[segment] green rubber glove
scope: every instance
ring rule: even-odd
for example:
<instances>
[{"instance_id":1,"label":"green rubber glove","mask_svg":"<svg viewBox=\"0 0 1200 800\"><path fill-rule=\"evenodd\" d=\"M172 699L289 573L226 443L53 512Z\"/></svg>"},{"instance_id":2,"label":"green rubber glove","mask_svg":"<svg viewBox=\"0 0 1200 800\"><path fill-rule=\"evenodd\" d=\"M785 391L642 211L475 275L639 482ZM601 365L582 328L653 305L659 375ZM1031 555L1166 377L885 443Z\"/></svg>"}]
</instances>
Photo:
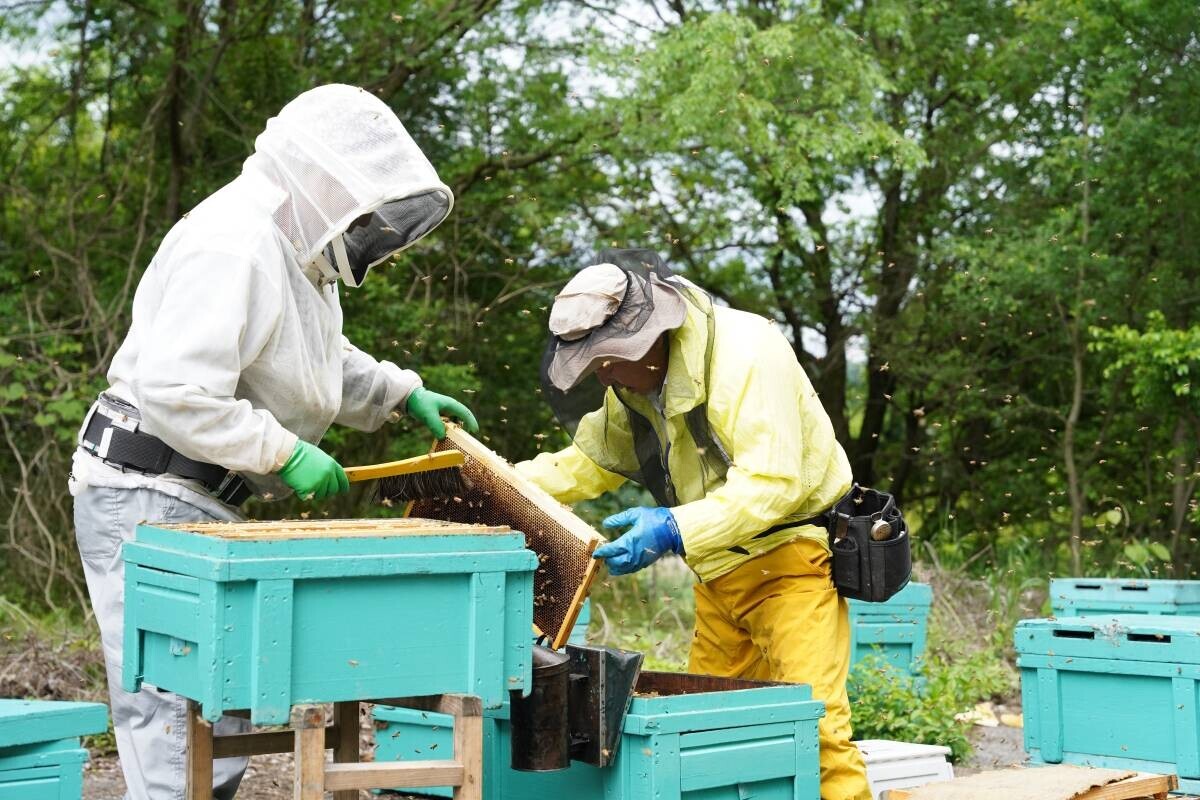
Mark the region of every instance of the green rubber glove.
<instances>
[{"instance_id":1,"label":"green rubber glove","mask_svg":"<svg viewBox=\"0 0 1200 800\"><path fill-rule=\"evenodd\" d=\"M301 499L315 499L320 500L349 490L349 481L342 467L330 456L319 447L302 440L298 440L292 454L279 472L281 479L291 487Z\"/></svg>"},{"instance_id":2,"label":"green rubber glove","mask_svg":"<svg viewBox=\"0 0 1200 800\"><path fill-rule=\"evenodd\" d=\"M445 414L459 419L467 431L473 434L478 432L478 425L476 419L467 407L453 398L418 387L409 395L406 406L408 414L421 422L440 440L446 437L446 429L441 417Z\"/></svg>"}]
</instances>

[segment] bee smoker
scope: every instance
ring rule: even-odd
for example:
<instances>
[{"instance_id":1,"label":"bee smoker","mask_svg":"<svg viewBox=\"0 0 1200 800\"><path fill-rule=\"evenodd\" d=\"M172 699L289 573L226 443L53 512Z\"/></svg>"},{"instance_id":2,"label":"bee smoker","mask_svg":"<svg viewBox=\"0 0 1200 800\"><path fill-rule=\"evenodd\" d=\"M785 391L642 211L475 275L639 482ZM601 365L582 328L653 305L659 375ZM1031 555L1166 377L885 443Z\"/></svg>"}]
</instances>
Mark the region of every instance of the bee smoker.
<instances>
[{"instance_id":1,"label":"bee smoker","mask_svg":"<svg viewBox=\"0 0 1200 800\"><path fill-rule=\"evenodd\" d=\"M569 656L541 646L533 646L532 689L524 698L518 690L510 693L512 769L537 772L562 770L570 767L568 714Z\"/></svg>"},{"instance_id":2,"label":"bee smoker","mask_svg":"<svg viewBox=\"0 0 1200 800\"><path fill-rule=\"evenodd\" d=\"M599 647L568 645L564 654L538 645L534 647L532 689L526 697L516 690L510 694L511 747L511 767L521 771L554 771L568 768L572 759L599 767L608 766L615 759L623 722L643 660L642 653Z\"/></svg>"}]
</instances>

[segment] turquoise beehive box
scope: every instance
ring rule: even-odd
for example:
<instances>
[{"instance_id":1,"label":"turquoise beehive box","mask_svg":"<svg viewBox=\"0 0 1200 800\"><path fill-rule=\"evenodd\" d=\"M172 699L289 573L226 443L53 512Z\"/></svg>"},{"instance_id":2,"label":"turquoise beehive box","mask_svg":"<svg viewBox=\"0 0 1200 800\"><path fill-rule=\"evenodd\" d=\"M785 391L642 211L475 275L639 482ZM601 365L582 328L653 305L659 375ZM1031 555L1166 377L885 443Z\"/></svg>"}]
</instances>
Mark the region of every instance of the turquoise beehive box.
<instances>
[{"instance_id":1,"label":"turquoise beehive box","mask_svg":"<svg viewBox=\"0 0 1200 800\"><path fill-rule=\"evenodd\" d=\"M107 727L107 708L103 704L0 699L0 800L79 800L82 796L82 769L87 760L87 751L80 746L79 737L104 731Z\"/></svg>"},{"instance_id":2,"label":"turquoise beehive box","mask_svg":"<svg viewBox=\"0 0 1200 800\"><path fill-rule=\"evenodd\" d=\"M918 661L924 654L927 637L929 612L932 604L932 588L927 584L912 582L885 603L874 603L852 600L848 601L851 627L851 665L855 664L869 656L876 655L893 666L910 674L916 674Z\"/></svg>"},{"instance_id":3,"label":"turquoise beehive box","mask_svg":"<svg viewBox=\"0 0 1200 800\"><path fill-rule=\"evenodd\" d=\"M824 715L824 704L813 700L807 685L765 684L729 679L643 672L623 725L616 762L604 769L577 762L564 771L536 773L512 770L508 705L484 713L484 797L488 800L543 800L556 797L573 800L813 800L819 799L818 719ZM377 760L385 760L385 752L401 760L429 758L429 745L445 734L443 725L418 729L405 709L380 712L377 708ZM399 753L385 743L396 732L414 735L410 752Z\"/></svg>"},{"instance_id":4,"label":"turquoise beehive box","mask_svg":"<svg viewBox=\"0 0 1200 800\"><path fill-rule=\"evenodd\" d=\"M1021 678L1025 747L1033 762L1071 764L1178 774L1182 791L1200 793L1200 618L1133 615L1028 620L1018 623L1015 639Z\"/></svg>"},{"instance_id":5,"label":"turquoise beehive box","mask_svg":"<svg viewBox=\"0 0 1200 800\"><path fill-rule=\"evenodd\" d=\"M1090 578L1051 579L1049 591L1052 615L1056 617L1108 614L1144 614L1200 616L1200 581L1181 580Z\"/></svg>"},{"instance_id":6,"label":"turquoise beehive box","mask_svg":"<svg viewBox=\"0 0 1200 800\"><path fill-rule=\"evenodd\" d=\"M143 682L184 695L201 704L203 716L212 721L228 710L249 709L255 724L285 724L292 705L448 693L474 694L487 706L498 706L512 689L525 690L531 675L532 580L537 561L521 534L502 529L410 519L385 520L138 526L134 541L125 544L126 582L124 687L135 692Z\"/></svg>"}]
</instances>

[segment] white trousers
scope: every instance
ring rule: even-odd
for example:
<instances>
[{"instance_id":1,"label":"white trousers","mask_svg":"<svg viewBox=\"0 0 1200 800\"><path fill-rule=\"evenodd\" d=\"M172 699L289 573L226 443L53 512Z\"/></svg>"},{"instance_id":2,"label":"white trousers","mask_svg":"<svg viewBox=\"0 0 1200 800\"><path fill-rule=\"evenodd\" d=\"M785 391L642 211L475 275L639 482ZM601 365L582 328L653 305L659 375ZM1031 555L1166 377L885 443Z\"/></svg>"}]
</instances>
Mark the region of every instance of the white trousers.
<instances>
[{"instance_id":1,"label":"white trousers","mask_svg":"<svg viewBox=\"0 0 1200 800\"><path fill-rule=\"evenodd\" d=\"M88 486L75 497L74 512L77 544L82 560L93 610L100 628L116 742L127 789L126 800L184 800L186 785L186 699L146 684L135 694L122 690L124 607L124 563L121 557L121 543L132 539L137 524L144 521L182 522L214 520L213 516L179 499L154 490ZM247 758L227 758L214 761L213 800L232 800L246 767ZM249 731L249 721L225 716L213 727L216 735Z\"/></svg>"}]
</instances>

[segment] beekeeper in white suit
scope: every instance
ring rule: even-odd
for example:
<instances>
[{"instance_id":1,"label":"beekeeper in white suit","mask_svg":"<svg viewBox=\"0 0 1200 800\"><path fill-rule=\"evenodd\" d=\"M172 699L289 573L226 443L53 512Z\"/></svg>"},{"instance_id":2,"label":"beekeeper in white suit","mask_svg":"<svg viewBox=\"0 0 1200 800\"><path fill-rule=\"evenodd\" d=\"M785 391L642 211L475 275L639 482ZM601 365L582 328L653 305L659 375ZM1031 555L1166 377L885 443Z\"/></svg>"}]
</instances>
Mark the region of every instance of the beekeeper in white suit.
<instances>
[{"instance_id":1,"label":"beekeeper in white suit","mask_svg":"<svg viewBox=\"0 0 1200 800\"><path fill-rule=\"evenodd\" d=\"M184 699L148 686L134 695L121 690L124 572L119 550L140 521L237 520L237 506L254 492L319 499L349 488L343 469L317 445L332 422L371 432L404 411L426 424L435 435L445 436L441 414L455 415L473 430L476 420L458 401L426 390L416 374L358 351L343 335L338 282L359 287L368 270L428 234L449 215L454 197L390 109L377 98L354 86L328 85L303 93L270 120L238 177L198 205L170 230L143 276L134 299L132 325L108 372L109 385L84 421L71 475L77 540L104 649L116 740L130 800L184 798L186 735ZM233 798L246 759L228 758L215 763L213 798ZM228 717L217 724L216 733L241 731L246 722Z\"/></svg>"}]
</instances>

